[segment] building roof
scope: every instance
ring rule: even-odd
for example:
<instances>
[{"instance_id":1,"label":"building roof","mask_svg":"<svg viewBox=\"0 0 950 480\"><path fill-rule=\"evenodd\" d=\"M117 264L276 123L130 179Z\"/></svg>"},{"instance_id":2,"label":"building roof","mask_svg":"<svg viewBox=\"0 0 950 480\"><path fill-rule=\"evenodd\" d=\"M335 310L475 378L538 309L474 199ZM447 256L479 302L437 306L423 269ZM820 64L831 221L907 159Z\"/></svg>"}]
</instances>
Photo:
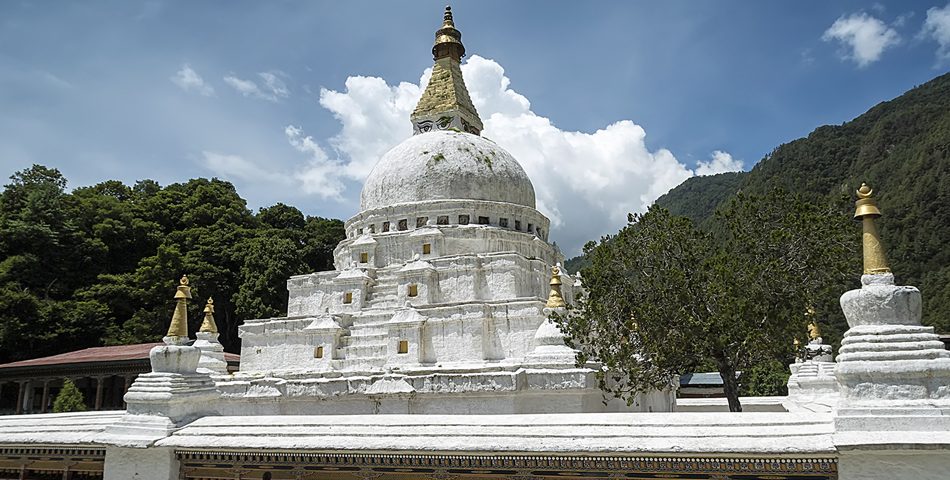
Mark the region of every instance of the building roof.
<instances>
[{"instance_id":1,"label":"building roof","mask_svg":"<svg viewBox=\"0 0 950 480\"><path fill-rule=\"evenodd\" d=\"M680 376L680 386L683 387L711 386L718 387L723 387L723 382L719 372L710 372L708 373L688 373Z\"/></svg>"},{"instance_id":2,"label":"building roof","mask_svg":"<svg viewBox=\"0 0 950 480\"><path fill-rule=\"evenodd\" d=\"M181 448L308 450L352 452L380 452L403 451L469 453L480 452L638 454L653 453L700 454L788 454L792 453L833 454L835 450L832 442L833 422L830 413L726 413L630 413L503 415L362 415L288 416L208 416L199 419L157 442L159 446Z\"/></svg>"},{"instance_id":3,"label":"building roof","mask_svg":"<svg viewBox=\"0 0 950 480\"><path fill-rule=\"evenodd\" d=\"M97 411L93 412L81 412L46 414L16 415L3 416L0 420L0 442L5 445L18 445L41 444L53 446L68 445L78 445L93 446L94 441L101 437L105 428L119 421L125 413L124 411Z\"/></svg>"},{"instance_id":4,"label":"building roof","mask_svg":"<svg viewBox=\"0 0 950 480\"><path fill-rule=\"evenodd\" d=\"M98 347L93 347L46 357L24 360L0 365L0 370L27 367L39 367L69 364L82 364L106 362L117 362L139 360L148 360L150 350L163 343L145 343L140 344ZM241 358L237 354L225 353L225 359L229 362L237 362Z\"/></svg>"}]
</instances>

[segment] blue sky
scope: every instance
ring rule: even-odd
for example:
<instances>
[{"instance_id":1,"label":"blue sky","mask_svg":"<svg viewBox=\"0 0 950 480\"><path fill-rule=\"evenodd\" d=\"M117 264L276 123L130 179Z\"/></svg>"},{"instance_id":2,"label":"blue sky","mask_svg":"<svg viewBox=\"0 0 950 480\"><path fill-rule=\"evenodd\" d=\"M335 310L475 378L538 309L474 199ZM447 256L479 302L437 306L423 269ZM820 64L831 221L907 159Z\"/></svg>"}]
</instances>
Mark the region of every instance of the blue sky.
<instances>
[{"instance_id":1,"label":"blue sky","mask_svg":"<svg viewBox=\"0 0 950 480\"><path fill-rule=\"evenodd\" d=\"M36 162L61 169L74 187L114 178L129 182L149 177L165 184L205 175L232 180L253 209L281 201L311 214L346 219L358 210L359 187L378 155L409 134L408 111L431 64L429 49L445 3L424 1L266 2L9 1L0 3L0 174L7 176ZM750 167L777 145L804 135L820 125L841 123L944 72L950 64L950 4L943 2L736 2L732 1L580 2L478 0L452 4L469 55L466 76L490 137L517 156L536 184L540 208L554 220L552 236L570 256L586 241L617 230L629 210L638 210L690 175Z\"/></svg>"}]
</instances>

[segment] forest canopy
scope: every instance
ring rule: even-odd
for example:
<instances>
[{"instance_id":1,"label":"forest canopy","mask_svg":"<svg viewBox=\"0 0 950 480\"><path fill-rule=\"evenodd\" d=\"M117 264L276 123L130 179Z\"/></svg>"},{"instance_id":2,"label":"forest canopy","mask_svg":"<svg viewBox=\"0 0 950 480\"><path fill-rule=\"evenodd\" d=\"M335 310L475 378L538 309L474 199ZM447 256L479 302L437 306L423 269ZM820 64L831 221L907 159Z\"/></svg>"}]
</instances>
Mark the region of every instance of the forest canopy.
<instances>
[{"instance_id":1,"label":"forest canopy","mask_svg":"<svg viewBox=\"0 0 950 480\"><path fill-rule=\"evenodd\" d=\"M188 274L196 300L190 307L190 331L197 330L205 298L214 297L217 322L226 351L239 352L238 326L244 320L285 314L288 300L285 281L292 275L332 269L333 248L345 237L341 220L307 216L295 208L281 203L252 212L230 182L200 178L163 187L152 180L140 180L132 186L113 180L67 192L67 180L57 169L35 165L12 175L0 194L0 362L39 357L88 347L161 341L174 307L172 296L181 274Z\"/></svg>"}]
</instances>

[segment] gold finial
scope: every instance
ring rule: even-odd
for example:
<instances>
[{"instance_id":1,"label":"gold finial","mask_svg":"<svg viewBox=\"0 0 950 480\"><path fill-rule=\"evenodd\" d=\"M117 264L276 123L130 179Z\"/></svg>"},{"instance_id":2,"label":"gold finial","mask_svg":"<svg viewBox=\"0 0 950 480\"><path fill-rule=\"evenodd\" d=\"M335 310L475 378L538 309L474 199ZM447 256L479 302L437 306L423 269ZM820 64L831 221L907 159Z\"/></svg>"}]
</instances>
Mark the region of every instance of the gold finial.
<instances>
[{"instance_id":1,"label":"gold finial","mask_svg":"<svg viewBox=\"0 0 950 480\"><path fill-rule=\"evenodd\" d=\"M209 297L203 311L205 315L203 322L199 329L200 332L219 333L213 316L214 310L213 299Z\"/></svg>"},{"instance_id":2,"label":"gold finial","mask_svg":"<svg viewBox=\"0 0 950 480\"><path fill-rule=\"evenodd\" d=\"M871 275L890 273L883 247L874 221L882 215L875 201L872 197L873 191L865 182L857 191L858 199L855 203L856 209L854 219L862 221L863 229L863 236L862 240L863 248L864 274Z\"/></svg>"},{"instance_id":3,"label":"gold finial","mask_svg":"<svg viewBox=\"0 0 950 480\"><path fill-rule=\"evenodd\" d=\"M820 328L817 322L813 321L808 324L808 332L810 340L817 340L821 335Z\"/></svg>"},{"instance_id":4,"label":"gold finial","mask_svg":"<svg viewBox=\"0 0 950 480\"><path fill-rule=\"evenodd\" d=\"M461 41L461 33L455 26L452 12L450 6L446 6L444 14L442 27L436 33L435 38L435 42L432 49L434 60L439 60L440 58L451 57L458 61L465 55L465 51L464 46Z\"/></svg>"},{"instance_id":5,"label":"gold finial","mask_svg":"<svg viewBox=\"0 0 950 480\"><path fill-rule=\"evenodd\" d=\"M560 268L556 264L552 269L552 276L549 283L551 287L548 300L547 299L546 308L562 308L567 306L561 294L561 288L562 282L560 278Z\"/></svg>"},{"instance_id":6,"label":"gold finial","mask_svg":"<svg viewBox=\"0 0 950 480\"><path fill-rule=\"evenodd\" d=\"M191 293L187 276L183 275L181 278L174 297L176 304L172 319L166 336L179 341L188 337L187 300L191 298Z\"/></svg>"},{"instance_id":7,"label":"gold finial","mask_svg":"<svg viewBox=\"0 0 950 480\"><path fill-rule=\"evenodd\" d=\"M460 62L465 53L465 48L461 41L462 35L455 25L451 7L447 6L444 13L442 26L436 31L432 53L435 61L428 84L425 89L410 117L414 134L418 134L441 130L449 130L479 135L483 128L483 124L479 117L462 77Z\"/></svg>"}]
</instances>

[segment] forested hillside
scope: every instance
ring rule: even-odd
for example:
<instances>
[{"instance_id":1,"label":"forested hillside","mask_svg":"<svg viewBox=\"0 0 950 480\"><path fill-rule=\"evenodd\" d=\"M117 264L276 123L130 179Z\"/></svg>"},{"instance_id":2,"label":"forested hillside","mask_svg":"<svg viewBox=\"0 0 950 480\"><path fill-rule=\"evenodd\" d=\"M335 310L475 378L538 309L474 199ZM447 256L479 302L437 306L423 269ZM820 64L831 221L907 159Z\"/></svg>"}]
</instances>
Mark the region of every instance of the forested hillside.
<instances>
[{"instance_id":1,"label":"forested hillside","mask_svg":"<svg viewBox=\"0 0 950 480\"><path fill-rule=\"evenodd\" d=\"M67 180L56 170L37 165L13 175L0 195L0 362L44 356L92 346L159 341L167 328L174 305L172 298L180 275L187 273L193 288L190 331L195 331L200 323L205 299L214 297L220 337L227 351L238 352L237 328L242 320L286 314L287 303L286 281L288 276L332 268L332 250L344 234L342 221L305 216L294 207L278 204L252 213L230 183L215 179L196 179L163 187L148 179L130 186L114 180L66 192Z\"/></svg>"},{"instance_id":2,"label":"forested hillside","mask_svg":"<svg viewBox=\"0 0 950 480\"><path fill-rule=\"evenodd\" d=\"M724 175L692 178L659 199L657 203L680 215L689 216L701 224L707 220L716 206L737 190L763 194L776 186L810 195L816 200L839 203L844 210L853 208L854 191L863 181L872 186L884 215L878 224L898 283L918 286L923 294L924 324L937 326L938 331L950 332L950 74L945 74L890 101L879 104L854 120L838 126L821 126L808 136L780 146L762 160L749 172L724 181Z\"/></svg>"}]
</instances>

